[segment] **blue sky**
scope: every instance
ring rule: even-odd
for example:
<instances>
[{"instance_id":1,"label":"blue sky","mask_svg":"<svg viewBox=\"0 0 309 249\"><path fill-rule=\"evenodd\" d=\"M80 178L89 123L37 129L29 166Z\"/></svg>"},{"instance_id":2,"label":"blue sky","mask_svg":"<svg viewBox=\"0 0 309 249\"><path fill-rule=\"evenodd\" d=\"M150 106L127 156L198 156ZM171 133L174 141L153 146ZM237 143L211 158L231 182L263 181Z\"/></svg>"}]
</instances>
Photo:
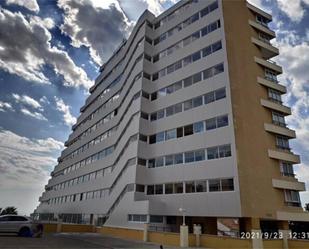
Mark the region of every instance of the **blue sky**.
<instances>
[{"instance_id":1,"label":"blue sky","mask_svg":"<svg viewBox=\"0 0 309 249\"><path fill-rule=\"evenodd\" d=\"M79 110L88 95L88 90L98 74L99 65L106 61L122 39L128 36L135 22L146 8L158 15L178 0L84 0L80 1L70 0L0 0L0 194L1 206L16 205L21 213L29 214L34 209L46 183L66 140L71 132L71 128L79 114ZM296 130L299 139L291 142L294 153L302 155L302 164L295 167L297 178L309 184L309 86L308 82L309 54L309 0L250 0L254 4L273 14L271 26L277 33L277 38L272 41L279 48L281 55L274 59L284 68L284 74L280 76L281 83L287 86L288 92L284 99L286 104L292 107L294 115L287 119L290 127ZM309 201L309 192L301 194L304 203Z\"/></svg>"}]
</instances>

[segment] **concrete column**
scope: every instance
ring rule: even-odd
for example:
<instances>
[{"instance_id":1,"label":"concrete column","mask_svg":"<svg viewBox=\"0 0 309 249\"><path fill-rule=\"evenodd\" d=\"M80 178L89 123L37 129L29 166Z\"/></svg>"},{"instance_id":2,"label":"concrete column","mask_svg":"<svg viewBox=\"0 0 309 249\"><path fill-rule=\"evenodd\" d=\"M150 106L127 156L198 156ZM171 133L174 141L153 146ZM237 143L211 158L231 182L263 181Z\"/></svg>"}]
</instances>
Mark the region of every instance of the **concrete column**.
<instances>
[{"instance_id":1,"label":"concrete column","mask_svg":"<svg viewBox=\"0 0 309 249\"><path fill-rule=\"evenodd\" d=\"M188 226L184 225L181 225L180 228L180 247L188 247L189 243L188 236L189 238L188 231Z\"/></svg>"},{"instance_id":2,"label":"concrete column","mask_svg":"<svg viewBox=\"0 0 309 249\"><path fill-rule=\"evenodd\" d=\"M56 232L58 233L62 232L62 219L58 218L57 223L57 227Z\"/></svg>"},{"instance_id":3,"label":"concrete column","mask_svg":"<svg viewBox=\"0 0 309 249\"><path fill-rule=\"evenodd\" d=\"M264 248L263 243L262 234L261 230L253 229L251 230L252 236L252 249L262 249Z\"/></svg>"},{"instance_id":4,"label":"concrete column","mask_svg":"<svg viewBox=\"0 0 309 249\"><path fill-rule=\"evenodd\" d=\"M143 237L143 241L146 242L148 241L148 229L149 225L146 223L144 224Z\"/></svg>"},{"instance_id":5,"label":"concrete column","mask_svg":"<svg viewBox=\"0 0 309 249\"><path fill-rule=\"evenodd\" d=\"M288 240L291 230L279 230L279 234L282 234L283 244L283 249L289 249L288 242Z\"/></svg>"}]
</instances>

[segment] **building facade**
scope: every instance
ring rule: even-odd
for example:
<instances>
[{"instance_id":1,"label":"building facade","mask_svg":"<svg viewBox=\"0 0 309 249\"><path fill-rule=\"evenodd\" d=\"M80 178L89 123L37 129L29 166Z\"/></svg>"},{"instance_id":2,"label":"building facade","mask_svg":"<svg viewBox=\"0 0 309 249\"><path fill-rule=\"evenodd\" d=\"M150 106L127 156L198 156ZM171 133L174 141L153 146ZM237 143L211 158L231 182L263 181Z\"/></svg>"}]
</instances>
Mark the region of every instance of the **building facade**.
<instances>
[{"instance_id":1,"label":"building facade","mask_svg":"<svg viewBox=\"0 0 309 249\"><path fill-rule=\"evenodd\" d=\"M309 217L304 213L300 203L299 192L305 190L304 183L298 181L293 172L293 165L300 163L299 155L294 155L289 146L289 140L296 137L295 132L286 126L285 116L291 115L291 109L282 103L281 95L286 93L286 88L276 79L283 69L269 59L278 55L280 51L269 42L276 36L267 24L273 19L270 15L244 1L204 0L181 1L157 17L147 10L138 20L129 38L123 42L108 61L103 65L87 100L69 138L40 200L40 204L35 211L42 219L52 219L59 215L65 222L87 222L117 227L142 228L144 223L170 230L176 229L183 220L179 208L184 209L187 224L202 223L203 232L216 233L226 223L217 221L232 218L241 231L261 227L285 227L288 221L308 221Z\"/></svg>"}]
</instances>

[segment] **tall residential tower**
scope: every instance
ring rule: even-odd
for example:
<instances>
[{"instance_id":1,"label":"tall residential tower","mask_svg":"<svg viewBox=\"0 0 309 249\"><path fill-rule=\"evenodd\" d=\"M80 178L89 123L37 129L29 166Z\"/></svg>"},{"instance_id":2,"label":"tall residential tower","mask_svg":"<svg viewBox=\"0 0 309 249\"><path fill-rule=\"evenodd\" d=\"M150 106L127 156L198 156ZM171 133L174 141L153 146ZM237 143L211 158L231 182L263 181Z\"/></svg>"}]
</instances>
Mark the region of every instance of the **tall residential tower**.
<instances>
[{"instance_id":1,"label":"tall residential tower","mask_svg":"<svg viewBox=\"0 0 309 249\"><path fill-rule=\"evenodd\" d=\"M157 17L147 10L142 14L128 39L123 42L108 61L103 65L78 119L62 153L40 200L40 204L35 211L41 219L59 216L66 222L86 222L118 227L141 228L145 222L172 230L183 222L178 208L184 208L188 224L201 223L205 233L218 233L217 221L228 218L237 219L241 232L260 227L282 228L287 226L287 221L308 221L309 217L302 210L298 191L305 191L304 183L298 181L293 172L293 164L299 164L301 159L290 150L289 140L295 138L295 132L287 127L284 116L291 115L291 109L282 103L281 96L287 89L276 79L283 69L270 59L278 55L280 51L269 42L276 36L267 24L273 20L270 15L244 1L206 0L181 1Z\"/></svg>"}]
</instances>

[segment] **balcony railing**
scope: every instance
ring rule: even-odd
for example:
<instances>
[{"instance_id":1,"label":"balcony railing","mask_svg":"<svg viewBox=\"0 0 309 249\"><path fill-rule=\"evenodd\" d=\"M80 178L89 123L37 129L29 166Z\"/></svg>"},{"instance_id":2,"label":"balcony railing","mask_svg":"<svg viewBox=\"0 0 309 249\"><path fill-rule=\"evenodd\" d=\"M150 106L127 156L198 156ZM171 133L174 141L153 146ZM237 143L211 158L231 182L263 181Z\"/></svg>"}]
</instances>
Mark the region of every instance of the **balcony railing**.
<instances>
[{"instance_id":1,"label":"balcony railing","mask_svg":"<svg viewBox=\"0 0 309 249\"><path fill-rule=\"evenodd\" d=\"M283 145L278 145L277 143L276 147L281 150L288 152L291 152L291 148L289 147L287 147Z\"/></svg>"},{"instance_id":2,"label":"balcony railing","mask_svg":"<svg viewBox=\"0 0 309 249\"><path fill-rule=\"evenodd\" d=\"M287 124L285 123L280 122L272 120L272 122L273 124L281 127L288 128Z\"/></svg>"},{"instance_id":3,"label":"balcony railing","mask_svg":"<svg viewBox=\"0 0 309 249\"><path fill-rule=\"evenodd\" d=\"M271 81L275 83L279 83L279 81L275 78L267 76L263 77L267 80Z\"/></svg>"},{"instance_id":4,"label":"balcony railing","mask_svg":"<svg viewBox=\"0 0 309 249\"><path fill-rule=\"evenodd\" d=\"M283 176L296 178L294 177L297 176L293 173L287 172L281 172L282 177Z\"/></svg>"}]
</instances>

